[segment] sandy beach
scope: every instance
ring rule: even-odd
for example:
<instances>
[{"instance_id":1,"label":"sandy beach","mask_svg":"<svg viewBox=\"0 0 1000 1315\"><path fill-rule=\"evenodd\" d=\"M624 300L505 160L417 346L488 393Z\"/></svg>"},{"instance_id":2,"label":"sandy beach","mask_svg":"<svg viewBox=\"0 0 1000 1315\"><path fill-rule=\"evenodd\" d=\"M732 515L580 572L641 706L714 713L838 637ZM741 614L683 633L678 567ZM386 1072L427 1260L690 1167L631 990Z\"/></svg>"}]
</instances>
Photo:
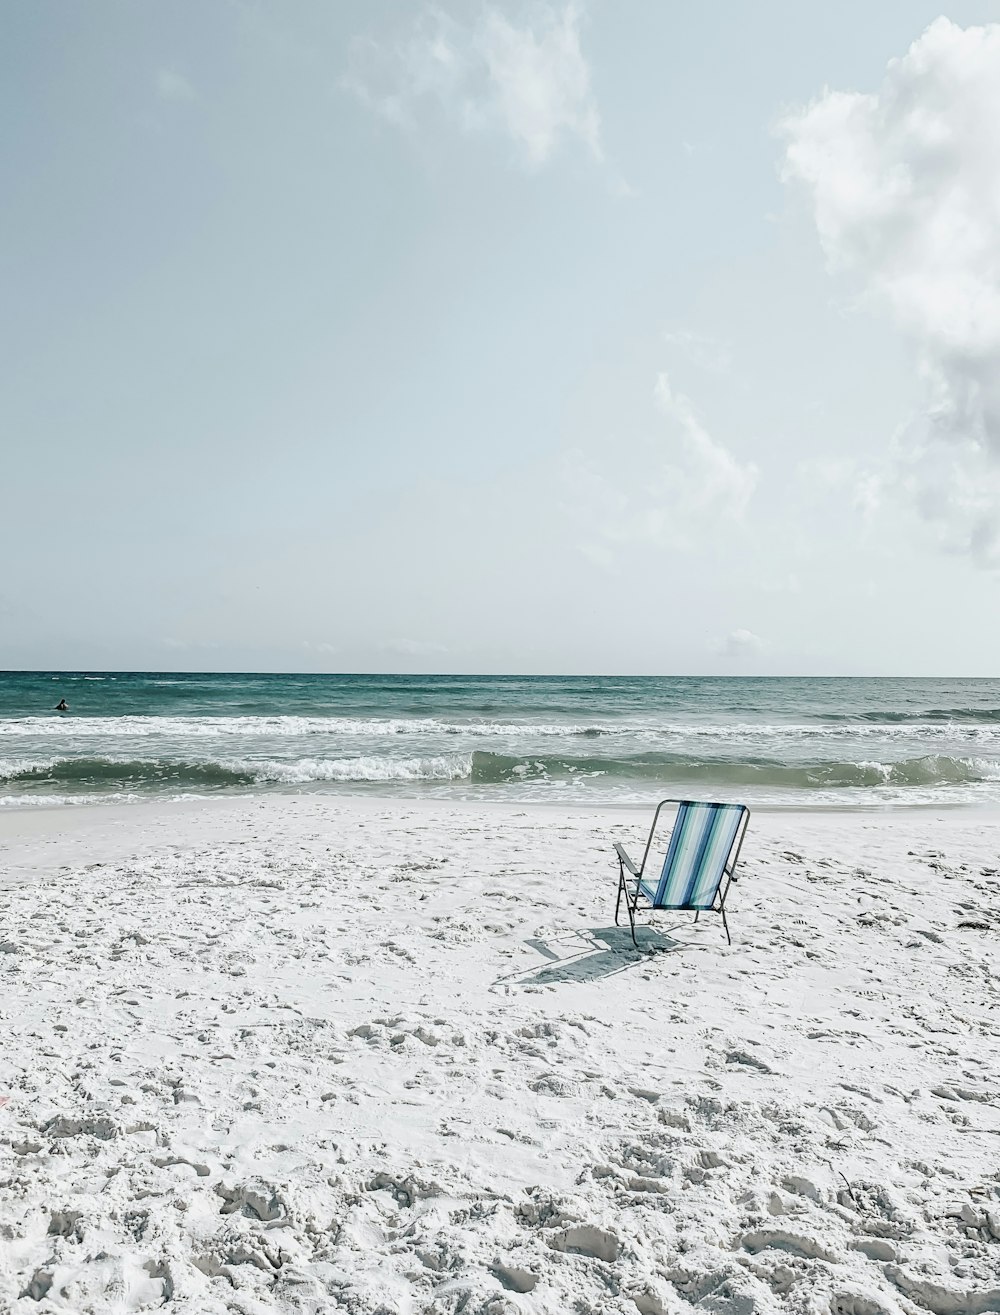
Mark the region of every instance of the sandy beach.
<instances>
[{"instance_id":1,"label":"sandy beach","mask_svg":"<svg viewBox=\"0 0 1000 1315\"><path fill-rule=\"evenodd\" d=\"M613 838L638 846L647 814L277 795L268 798L7 812L0 820L4 1042L0 1063L0 1308L13 1311L350 1312L725 1312L952 1313L1000 1310L998 955L1000 819L984 811L754 815L731 905L732 948L714 918L660 917L639 954L614 923Z\"/></svg>"}]
</instances>

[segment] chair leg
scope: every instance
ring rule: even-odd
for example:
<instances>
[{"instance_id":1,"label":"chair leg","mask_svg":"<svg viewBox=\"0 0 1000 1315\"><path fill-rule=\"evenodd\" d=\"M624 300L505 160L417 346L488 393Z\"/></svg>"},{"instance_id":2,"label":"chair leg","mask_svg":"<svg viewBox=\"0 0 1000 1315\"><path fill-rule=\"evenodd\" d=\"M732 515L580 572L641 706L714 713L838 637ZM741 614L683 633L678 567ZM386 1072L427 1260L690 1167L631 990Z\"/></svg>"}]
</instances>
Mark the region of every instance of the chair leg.
<instances>
[{"instance_id":1,"label":"chair leg","mask_svg":"<svg viewBox=\"0 0 1000 1315\"><path fill-rule=\"evenodd\" d=\"M727 938L727 944L731 946L732 945L724 904L720 909L723 925Z\"/></svg>"},{"instance_id":2,"label":"chair leg","mask_svg":"<svg viewBox=\"0 0 1000 1315\"><path fill-rule=\"evenodd\" d=\"M639 948L635 933L635 906L630 899L624 876L624 867L619 859L620 873L615 912L615 925L619 926L620 905L624 894L626 909L629 915L631 936L635 947ZM637 893L636 902L638 897Z\"/></svg>"}]
</instances>

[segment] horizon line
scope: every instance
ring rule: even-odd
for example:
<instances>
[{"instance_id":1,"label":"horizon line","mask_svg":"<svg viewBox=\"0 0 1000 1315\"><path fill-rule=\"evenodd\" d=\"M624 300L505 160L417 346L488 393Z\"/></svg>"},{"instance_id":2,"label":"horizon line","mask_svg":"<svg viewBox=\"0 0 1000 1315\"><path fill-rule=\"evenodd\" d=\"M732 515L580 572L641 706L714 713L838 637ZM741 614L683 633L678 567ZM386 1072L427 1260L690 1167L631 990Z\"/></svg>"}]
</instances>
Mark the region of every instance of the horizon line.
<instances>
[{"instance_id":1,"label":"horizon line","mask_svg":"<svg viewBox=\"0 0 1000 1315\"><path fill-rule=\"evenodd\" d=\"M643 680L931 680L982 681L1000 679L999 675L913 674L804 673L800 672L758 673L647 673L608 671L578 673L525 671L491 672L434 671L345 671L166 668L124 668L72 667L0 668L0 677L21 675L76 676L162 675L202 677L219 676L347 678L507 680L523 679L552 680L632 679Z\"/></svg>"}]
</instances>

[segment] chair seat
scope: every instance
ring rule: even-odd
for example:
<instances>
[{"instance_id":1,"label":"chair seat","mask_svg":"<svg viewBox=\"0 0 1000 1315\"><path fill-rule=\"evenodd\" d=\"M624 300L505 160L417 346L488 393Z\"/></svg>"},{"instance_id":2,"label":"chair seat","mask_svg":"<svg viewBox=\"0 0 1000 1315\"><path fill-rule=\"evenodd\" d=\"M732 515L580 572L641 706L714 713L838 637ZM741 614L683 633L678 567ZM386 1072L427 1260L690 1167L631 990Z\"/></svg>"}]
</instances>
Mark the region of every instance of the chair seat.
<instances>
[{"instance_id":1,"label":"chair seat","mask_svg":"<svg viewBox=\"0 0 1000 1315\"><path fill-rule=\"evenodd\" d=\"M714 895L711 903L696 903L690 900L683 902L672 902L668 900L657 904L657 887L648 885L645 881L640 881L638 888L640 894L649 901L653 909L670 909L687 910L708 909L714 906Z\"/></svg>"}]
</instances>

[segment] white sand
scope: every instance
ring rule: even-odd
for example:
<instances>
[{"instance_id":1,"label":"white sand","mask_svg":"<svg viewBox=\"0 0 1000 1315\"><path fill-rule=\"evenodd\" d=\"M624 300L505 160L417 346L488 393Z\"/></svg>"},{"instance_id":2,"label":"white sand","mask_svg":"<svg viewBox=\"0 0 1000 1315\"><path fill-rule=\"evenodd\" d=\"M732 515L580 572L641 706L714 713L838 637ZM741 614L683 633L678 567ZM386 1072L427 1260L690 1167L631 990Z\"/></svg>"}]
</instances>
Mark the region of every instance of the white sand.
<instances>
[{"instance_id":1,"label":"white sand","mask_svg":"<svg viewBox=\"0 0 1000 1315\"><path fill-rule=\"evenodd\" d=\"M977 813L754 817L731 901L732 949L714 919L662 918L644 956L613 925L612 837L638 844L645 816L272 796L263 800L10 813L0 819L2 1023L0 1138L0 1311L244 1312L718 1312L948 1313L1000 1311L1000 1036L998 819Z\"/></svg>"}]
</instances>

